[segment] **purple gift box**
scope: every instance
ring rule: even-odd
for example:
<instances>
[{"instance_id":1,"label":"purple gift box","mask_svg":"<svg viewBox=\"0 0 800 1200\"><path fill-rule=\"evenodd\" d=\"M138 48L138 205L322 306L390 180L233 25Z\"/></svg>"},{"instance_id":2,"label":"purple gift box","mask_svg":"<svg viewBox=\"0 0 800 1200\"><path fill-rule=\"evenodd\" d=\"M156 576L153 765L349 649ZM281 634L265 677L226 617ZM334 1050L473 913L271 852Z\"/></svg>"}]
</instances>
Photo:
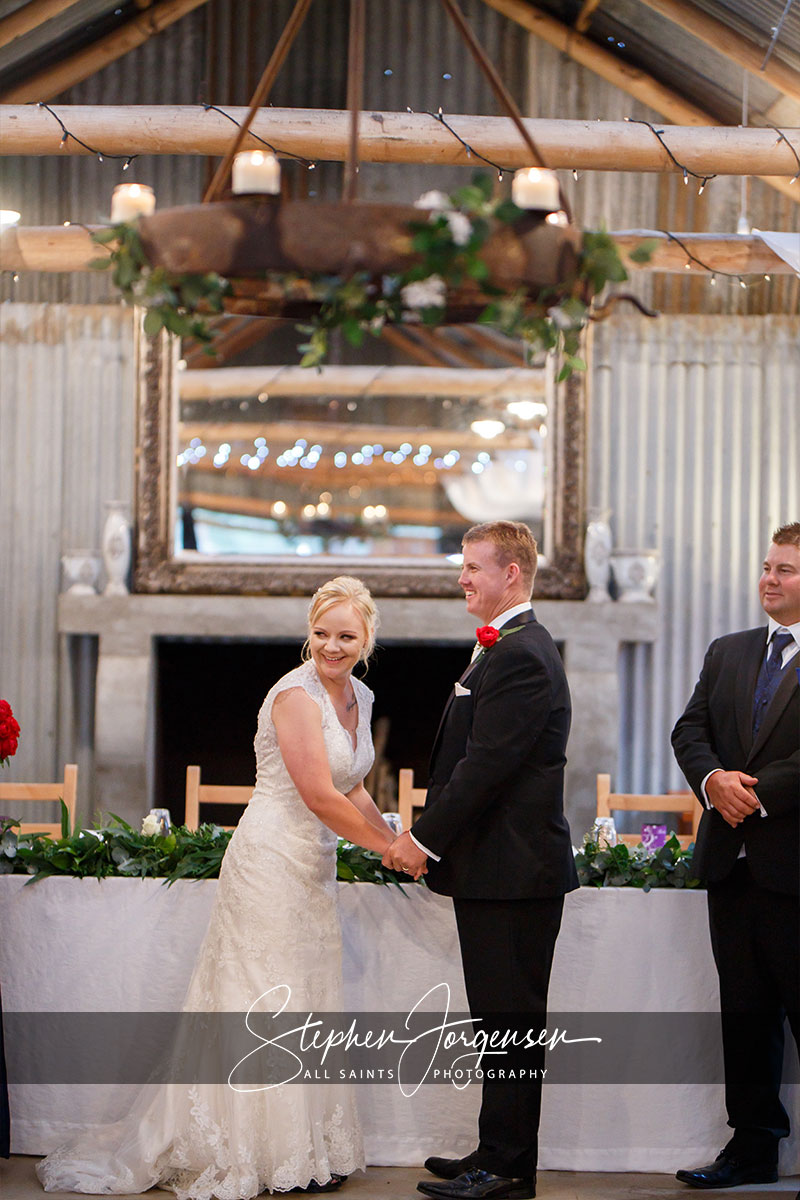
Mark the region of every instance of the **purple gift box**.
<instances>
[{"instance_id":1,"label":"purple gift box","mask_svg":"<svg viewBox=\"0 0 800 1200\"><path fill-rule=\"evenodd\" d=\"M641 832L641 838L642 844L647 851L654 851L664 846L667 839L667 828L666 824L643 824Z\"/></svg>"}]
</instances>

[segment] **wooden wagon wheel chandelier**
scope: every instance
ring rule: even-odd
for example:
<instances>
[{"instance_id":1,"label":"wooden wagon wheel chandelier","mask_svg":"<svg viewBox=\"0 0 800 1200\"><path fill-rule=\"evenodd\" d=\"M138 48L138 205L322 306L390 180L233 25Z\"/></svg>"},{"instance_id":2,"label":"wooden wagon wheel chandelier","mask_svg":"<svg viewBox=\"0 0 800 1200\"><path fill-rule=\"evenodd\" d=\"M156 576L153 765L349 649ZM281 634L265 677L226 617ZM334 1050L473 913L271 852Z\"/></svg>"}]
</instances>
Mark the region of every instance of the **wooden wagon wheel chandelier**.
<instances>
[{"instance_id":1,"label":"wooden wagon wheel chandelier","mask_svg":"<svg viewBox=\"0 0 800 1200\"><path fill-rule=\"evenodd\" d=\"M516 104L454 0L441 0L444 8L530 153L531 167L515 173L511 200L493 200L491 183L485 178L462 204L441 195L435 203L383 204L359 202L359 121L363 103L366 0L351 0L347 76L347 105L351 118L341 201L291 200L281 196L280 166L275 155L241 150L257 112L263 107L312 2L298 0L256 88L246 116L208 186L202 204L155 211L153 195L130 202L131 184L116 189L111 227L123 238L127 219L136 218L132 260L143 257L149 271L161 270L167 279L223 277L207 309L317 321L303 363L318 366L327 352L327 325L378 329L388 321L422 320L430 324L496 319L499 327L538 343L538 349L561 348L576 364L577 339L591 299L607 280L627 278L618 259L605 269L616 250L603 246L607 264L581 271L582 233L572 226L569 207L555 173L547 169ZM178 310L186 311L186 291L178 291ZM162 324L178 333L180 324L164 318ZM557 318L547 316L566 301ZM203 312L203 294L193 310ZM112 230L100 240L112 243Z\"/></svg>"}]
</instances>

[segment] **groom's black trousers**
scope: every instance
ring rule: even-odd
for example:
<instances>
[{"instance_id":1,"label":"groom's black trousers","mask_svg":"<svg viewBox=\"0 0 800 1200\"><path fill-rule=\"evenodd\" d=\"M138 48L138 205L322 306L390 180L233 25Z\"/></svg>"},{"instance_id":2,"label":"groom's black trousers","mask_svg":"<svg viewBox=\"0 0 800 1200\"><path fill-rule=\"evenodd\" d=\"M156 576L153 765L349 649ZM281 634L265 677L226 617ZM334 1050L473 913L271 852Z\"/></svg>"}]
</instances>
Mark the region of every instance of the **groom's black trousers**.
<instances>
[{"instance_id":1,"label":"groom's black trousers","mask_svg":"<svg viewBox=\"0 0 800 1200\"><path fill-rule=\"evenodd\" d=\"M507 1029L509 1016L516 1017L518 1027L538 1029L546 1024L547 993L555 944L562 918L563 900L563 896L544 899L454 899L468 1001L473 1019L482 1018L476 1029ZM484 1071L498 1071L511 1066L511 1058L529 1073L525 1080L489 1079L484 1075L479 1125L478 1166L503 1177L533 1177L536 1172L544 1047L537 1047L511 1057L487 1055L482 1064Z\"/></svg>"}]
</instances>

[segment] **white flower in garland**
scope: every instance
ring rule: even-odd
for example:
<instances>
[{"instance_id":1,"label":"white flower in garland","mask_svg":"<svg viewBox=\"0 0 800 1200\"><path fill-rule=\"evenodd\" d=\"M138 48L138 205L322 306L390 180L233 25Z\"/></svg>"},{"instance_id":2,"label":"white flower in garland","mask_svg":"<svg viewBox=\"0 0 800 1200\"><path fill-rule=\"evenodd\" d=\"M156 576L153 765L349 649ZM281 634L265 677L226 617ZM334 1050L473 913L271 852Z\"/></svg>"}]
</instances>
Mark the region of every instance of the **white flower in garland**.
<instances>
[{"instance_id":1,"label":"white flower in garland","mask_svg":"<svg viewBox=\"0 0 800 1200\"><path fill-rule=\"evenodd\" d=\"M567 331L581 327L581 322L575 320L575 318L559 306L552 306L547 311L547 316L552 321L556 328L562 331Z\"/></svg>"},{"instance_id":2,"label":"white flower in garland","mask_svg":"<svg viewBox=\"0 0 800 1200\"><path fill-rule=\"evenodd\" d=\"M161 823L158 817L150 813L143 818L141 832L143 836L155 836L161 832Z\"/></svg>"},{"instance_id":3,"label":"white flower in garland","mask_svg":"<svg viewBox=\"0 0 800 1200\"><path fill-rule=\"evenodd\" d=\"M452 203L449 196L438 190L430 190L419 197L414 203L414 207L420 209L443 211L452 208Z\"/></svg>"},{"instance_id":4,"label":"white flower in garland","mask_svg":"<svg viewBox=\"0 0 800 1200\"><path fill-rule=\"evenodd\" d=\"M446 303L446 285L443 279L437 275L431 275L426 279L408 284L402 288L401 295L404 307L411 310L430 308L444 308Z\"/></svg>"},{"instance_id":5,"label":"white flower in garland","mask_svg":"<svg viewBox=\"0 0 800 1200\"><path fill-rule=\"evenodd\" d=\"M472 223L466 215L457 211L449 211L444 214L447 221L452 239L455 244L461 246L466 245L469 241L472 235L473 229Z\"/></svg>"}]
</instances>

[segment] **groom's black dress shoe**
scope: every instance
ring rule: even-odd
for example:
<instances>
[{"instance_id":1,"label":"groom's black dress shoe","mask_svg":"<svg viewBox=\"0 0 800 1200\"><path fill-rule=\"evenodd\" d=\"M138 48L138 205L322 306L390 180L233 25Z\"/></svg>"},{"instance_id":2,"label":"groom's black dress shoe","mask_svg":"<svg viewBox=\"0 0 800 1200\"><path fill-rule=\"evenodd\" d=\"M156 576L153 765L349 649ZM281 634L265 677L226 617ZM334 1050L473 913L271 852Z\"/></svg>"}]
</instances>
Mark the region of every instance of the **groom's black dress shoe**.
<instances>
[{"instance_id":1,"label":"groom's black dress shoe","mask_svg":"<svg viewBox=\"0 0 800 1200\"><path fill-rule=\"evenodd\" d=\"M445 1200L531 1200L535 1195L535 1180L531 1178L509 1178L498 1176L474 1166L455 1178L446 1182L431 1182L425 1181L418 1183L417 1190L428 1196Z\"/></svg>"},{"instance_id":2,"label":"groom's black dress shoe","mask_svg":"<svg viewBox=\"0 0 800 1200\"><path fill-rule=\"evenodd\" d=\"M724 1149L713 1163L693 1170L680 1170L675 1174L678 1180L696 1188L708 1189L734 1187L744 1184L758 1184L775 1182L778 1178L777 1162L773 1159L756 1162L741 1162L731 1150Z\"/></svg>"},{"instance_id":3,"label":"groom's black dress shoe","mask_svg":"<svg viewBox=\"0 0 800 1200\"><path fill-rule=\"evenodd\" d=\"M438 1177L449 1180L455 1179L477 1163L478 1152L474 1151L462 1158L452 1159L440 1157L430 1157L423 1162L425 1169Z\"/></svg>"}]
</instances>

